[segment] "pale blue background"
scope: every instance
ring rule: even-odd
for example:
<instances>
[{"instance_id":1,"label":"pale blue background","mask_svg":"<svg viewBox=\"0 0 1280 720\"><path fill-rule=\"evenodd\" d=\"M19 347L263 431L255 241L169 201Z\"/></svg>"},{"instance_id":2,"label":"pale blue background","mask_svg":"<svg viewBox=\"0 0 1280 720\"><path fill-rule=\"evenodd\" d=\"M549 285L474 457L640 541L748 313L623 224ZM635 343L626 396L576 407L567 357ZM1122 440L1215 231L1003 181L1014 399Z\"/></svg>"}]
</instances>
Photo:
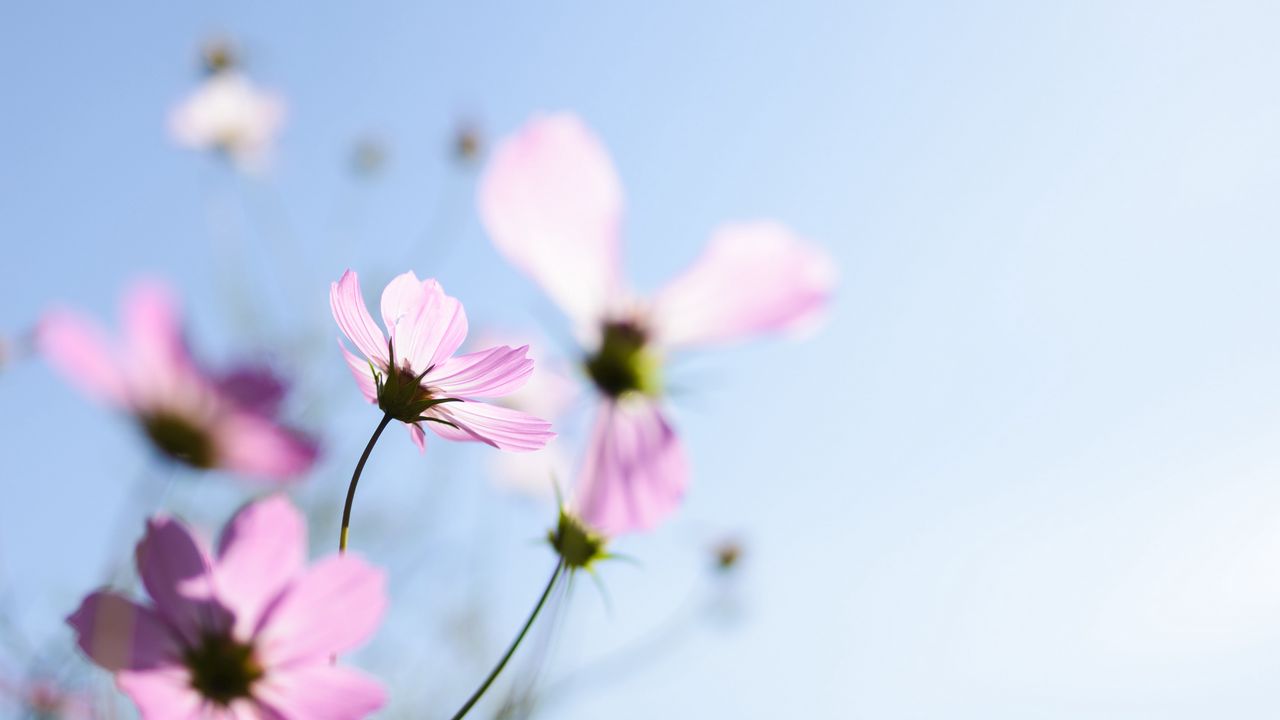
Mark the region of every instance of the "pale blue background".
<instances>
[{"instance_id":1,"label":"pale blue background","mask_svg":"<svg viewBox=\"0 0 1280 720\"><path fill-rule=\"evenodd\" d=\"M3 249L0 331L17 335L55 298L112 318L119 288L143 270L170 276L190 299L196 343L220 355L282 338L288 326L319 333L304 382L332 414L330 460L305 496L327 510L376 418L345 380L327 322L326 284L352 265L377 282L406 267L437 276L468 304L474 322L517 327L555 314L490 248L471 211L471 175L447 162L447 135L461 116L501 135L538 109L575 108L600 132L615 154L628 193L628 263L638 284L649 289L690 260L718 220L776 216L828 247L842 268L841 287L825 331L809 343L769 342L680 364L688 395L676 401L697 474L684 510L657 534L618 543L642 564L605 567L611 613L587 582L577 587L546 675L555 676L659 627L705 577L702 549L728 531L748 543L737 621L694 625L656 661L570 696L544 718L1272 718L1280 715L1280 243L1280 13L1268 2L879 3L471 3L464 7L389 2L79 3L53 1L0 6L0 245ZM533 544L547 514L490 488L482 446L420 457L394 432L371 463L360 507L371 557L394 565L397 609L365 662L398 670L398 701L448 715L521 619L552 559ZM69 639L57 623L115 556L112 526L145 459L127 426L68 389L37 361L1 373L0 582L10 618L53 644ZM245 43L255 78L287 95L292 111L273 174L248 182L166 141L164 112L194 85L193 48L218 29ZM477 596L491 613L491 640L465 659L444 639L412 630L430 613L460 612ZM235 322L213 269L228 237L250 247L253 326ZM353 180L344 164L351 141L370 131L388 140L392 163L379 179ZM244 488L188 481L166 499L222 518ZM305 263L285 279L272 273L274 258L303 248ZM460 537L486 558L476 569L458 565ZM418 664L388 662L396 648L411 649ZM478 542L471 520L492 533Z\"/></svg>"}]
</instances>

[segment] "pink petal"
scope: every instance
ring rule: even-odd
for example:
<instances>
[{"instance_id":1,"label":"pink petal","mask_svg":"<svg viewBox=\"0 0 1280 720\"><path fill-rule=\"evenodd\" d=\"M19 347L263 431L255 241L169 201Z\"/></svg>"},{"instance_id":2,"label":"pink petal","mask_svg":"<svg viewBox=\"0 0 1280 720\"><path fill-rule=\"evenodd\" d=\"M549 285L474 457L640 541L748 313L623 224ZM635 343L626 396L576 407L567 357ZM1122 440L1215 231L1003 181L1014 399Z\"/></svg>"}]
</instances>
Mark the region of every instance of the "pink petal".
<instances>
[{"instance_id":1,"label":"pink petal","mask_svg":"<svg viewBox=\"0 0 1280 720\"><path fill-rule=\"evenodd\" d=\"M406 424L406 426L412 440L421 452L425 453L426 449L426 441L425 434L419 423Z\"/></svg>"},{"instance_id":2,"label":"pink petal","mask_svg":"<svg viewBox=\"0 0 1280 720\"><path fill-rule=\"evenodd\" d=\"M112 592L100 591L87 596L79 607L66 621L77 633L77 644L96 664L111 672L152 669L181 662L181 650L175 638L155 611Z\"/></svg>"},{"instance_id":3,"label":"pink petal","mask_svg":"<svg viewBox=\"0 0 1280 720\"><path fill-rule=\"evenodd\" d=\"M479 441L500 449L515 452L527 452L542 448L555 435L549 422L520 411L483 402L465 401L438 405L427 411L428 416L440 417L456 425L457 429L434 422L430 423L431 429L443 438L458 441Z\"/></svg>"},{"instance_id":4,"label":"pink petal","mask_svg":"<svg viewBox=\"0 0 1280 720\"><path fill-rule=\"evenodd\" d=\"M183 336L178 301L167 286L153 281L142 281L129 288L122 301L122 314L128 354L127 367L134 388L153 402L171 404L175 397L189 397L192 384L204 384L204 378L191 358Z\"/></svg>"},{"instance_id":5,"label":"pink petal","mask_svg":"<svg viewBox=\"0 0 1280 720\"><path fill-rule=\"evenodd\" d=\"M534 361L527 357L528 346L517 348L502 346L448 359L424 378L423 383L439 389L449 396L469 398L480 397L500 397L520 389L533 372Z\"/></svg>"},{"instance_id":6,"label":"pink petal","mask_svg":"<svg viewBox=\"0 0 1280 720\"><path fill-rule=\"evenodd\" d=\"M497 249L514 265L538 283L579 327L594 325L610 305L620 285L620 229L623 202L621 186L608 153L596 136L574 115L560 114L536 117L499 146L480 184L479 197L480 216Z\"/></svg>"},{"instance_id":7,"label":"pink petal","mask_svg":"<svg viewBox=\"0 0 1280 720\"><path fill-rule=\"evenodd\" d=\"M245 365L225 373L216 379L216 386L222 396L230 400L240 409L269 417L276 415L286 394L286 384L267 366Z\"/></svg>"},{"instance_id":8,"label":"pink petal","mask_svg":"<svg viewBox=\"0 0 1280 720\"><path fill-rule=\"evenodd\" d=\"M441 286L434 280L428 280L425 285L426 299L414 317L408 321L413 342L406 351L413 373L418 374L441 363L450 357L465 340L468 330L468 321L462 305L458 300L446 294Z\"/></svg>"},{"instance_id":9,"label":"pink petal","mask_svg":"<svg viewBox=\"0 0 1280 720\"><path fill-rule=\"evenodd\" d=\"M330 657L356 647L371 637L380 622L387 602L385 573L351 554L327 558L314 565L285 592L269 612L258 635L259 656L269 671L307 662L328 662Z\"/></svg>"},{"instance_id":10,"label":"pink petal","mask_svg":"<svg viewBox=\"0 0 1280 720\"><path fill-rule=\"evenodd\" d=\"M331 284L330 301L332 313L341 330L366 357L385 367L388 363L387 340L370 315L365 304L360 288L357 275L353 270L346 270L338 282Z\"/></svg>"},{"instance_id":11,"label":"pink petal","mask_svg":"<svg viewBox=\"0 0 1280 720\"><path fill-rule=\"evenodd\" d=\"M437 299L433 296L438 294L438 285L432 281L425 282L418 279L414 272L408 271L394 278L384 289L381 299L381 311L384 323L395 350L397 361L412 360L418 341L417 335L420 325L415 322L424 305Z\"/></svg>"},{"instance_id":12,"label":"pink petal","mask_svg":"<svg viewBox=\"0 0 1280 720\"><path fill-rule=\"evenodd\" d=\"M222 534L215 572L218 596L234 612L236 637L246 641L252 637L266 608L303 570L306 564L307 544L306 524L302 516L284 496L276 495L250 504L239 511L228 524Z\"/></svg>"},{"instance_id":13,"label":"pink petal","mask_svg":"<svg viewBox=\"0 0 1280 720\"><path fill-rule=\"evenodd\" d=\"M144 672L123 672L116 677L117 685L136 705L143 720L204 720L204 699L190 686L190 675L186 669L180 666L161 670Z\"/></svg>"},{"instance_id":14,"label":"pink petal","mask_svg":"<svg viewBox=\"0 0 1280 720\"><path fill-rule=\"evenodd\" d=\"M686 272L667 285L655 298L651 319L658 342L669 347L721 343L764 332L790 330L812 323L828 303L837 277L830 257L822 250L797 237L785 227L772 221L723 226L714 234L702 256Z\"/></svg>"},{"instance_id":15,"label":"pink petal","mask_svg":"<svg viewBox=\"0 0 1280 720\"><path fill-rule=\"evenodd\" d=\"M76 313L68 310L51 310L42 318L36 330L35 341L39 352L68 380L87 393L119 406L128 405L127 385L109 341L101 327Z\"/></svg>"},{"instance_id":16,"label":"pink petal","mask_svg":"<svg viewBox=\"0 0 1280 720\"><path fill-rule=\"evenodd\" d=\"M354 355L339 341L339 345L343 353L346 362L362 394L371 402L377 403L377 387L369 362Z\"/></svg>"},{"instance_id":17,"label":"pink petal","mask_svg":"<svg viewBox=\"0 0 1280 720\"><path fill-rule=\"evenodd\" d=\"M587 523L607 535L651 529L677 508L687 485L688 468L682 445L655 402L646 398L633 398L617 402L605 402L598 414L581 473L577 502L578 511Z\"/></svg>"},{"instance_id":18,"label":"pink petal","mask_svg":"<svg viewBox=\"0 0 1280 720\"><path fill-rule=\"evenodd\" d=\"M158 614L167 620L169 626L189 643L194 643L203 631L228 627L230 616L213 601L210 559L201 542L180 523L161 514L148 521L146 534L136 548L135 557L139 575L148 593L155 603Z\"/></svg>"},{"instance_id":19,"label":"pink petal","mask_svg":"<svg viewBox=\"0 0 1280 720\"><path fill-rule=\"evenodd\" d=\"M212 430L219 466L231 472L272 481L292 481L306 473L319 457L319 446L314 440L262 416L243 412L230 412L219 418Z\"/></svg>"},{"instance_id":20,"label":"pink petal","mask_svg":"<svg viewBox=\"0 0 1280 720\"><path fill-rule=\"evenodd\" d=\"M255 695L287 720L355 720L366 717L386 703L386 692L377 680L353 669L322 664L303 666L271 674L255 688Z\"/></svg>"}]
</instances>

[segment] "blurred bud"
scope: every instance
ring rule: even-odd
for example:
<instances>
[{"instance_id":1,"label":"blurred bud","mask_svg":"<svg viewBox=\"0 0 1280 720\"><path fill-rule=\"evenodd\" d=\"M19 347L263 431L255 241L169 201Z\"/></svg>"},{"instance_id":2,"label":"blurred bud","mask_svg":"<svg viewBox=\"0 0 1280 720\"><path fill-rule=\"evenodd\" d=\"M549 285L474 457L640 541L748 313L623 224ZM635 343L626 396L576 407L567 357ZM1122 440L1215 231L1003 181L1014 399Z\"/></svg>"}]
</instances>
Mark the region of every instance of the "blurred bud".
<instances>
[{"instance_id":1,"label":"blurred bud","mask_svg":"<svg viewBox=\"0 0 1280 720\"><path fill-rule=\"evenodd\" d=\"M200 58L203 71L210 76L234 69L240 65L239 53L233 43L226 37L217 36L206 40L202 45L200 52Z\"/></svg>"},{"instance_id":2,"label":"blurred bud","mask_svg":"<svg viewBox=\"0 0 1280 720\"><path fill-rule=\"evenodd\" d=\"M713 548L714 566L717 571L723 573L729 573L736 569L740 563L743 553L742 545L735 539L730 538L722 541Z\"/></svg>"},{"instance_id":3,"label":"blurred bud","mask_svg":"<svg viewBox=\"0 0 1280 720\"><path fill-rule=\"evenodd\" d=\"M556 528L548 533L548 540L569 570L588 569L595 562L606 557L604 550L607 539L588 528L585 523L562 508Z\"/></svg>"},{"instance_id":4,"label":"blurred bud","mask_svg":"<svg viewBox=\"0 0 1280 720\"><path fill-rule=\"evenodd\" d=\"M462 122L456 131L453 143L453 151L456 159L463 163L469 163L478 158L482 150L483 138L478 128L473 122Z\"/></svg>"},{"instance_id":5,"label":"blurred bud","mask_svg":"<svg viewBox=\"0 0 1280 720\"><path fill-rule=\"evenodd\" d=\"M388 155L385 144L375 137L370 136L358 139L353 147L350 160L352 170L356 175L368 177L378 174L384 167L387 161Z\"/></svg>"}]
</instances>

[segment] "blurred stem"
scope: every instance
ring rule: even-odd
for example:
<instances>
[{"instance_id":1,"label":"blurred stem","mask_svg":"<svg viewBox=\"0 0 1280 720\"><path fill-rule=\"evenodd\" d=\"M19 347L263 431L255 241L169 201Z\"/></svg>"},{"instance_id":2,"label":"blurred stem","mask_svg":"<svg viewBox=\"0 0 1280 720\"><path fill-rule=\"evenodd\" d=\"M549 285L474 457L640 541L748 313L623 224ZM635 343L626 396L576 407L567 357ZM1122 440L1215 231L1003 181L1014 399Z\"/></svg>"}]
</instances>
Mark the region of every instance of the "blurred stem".
<instances>
[{"instance_id":1,"label":"blurred stem","mask_svg":"<svg viewBox=\"0 0 1280 720\"><path fill-rule=\"evenodd\" d=\"M389 414L385 414L372 435L356 466L348 488L343 513L340 533L339 552L345 553L348 542L348 535L351 512L357 485L368 458L382 433L392 419Z\"/></svg>"},{"instance_id":2,"label":"blurred stem","mask_svg":"<svg viewBox=\"0 0 1280 720\"><path fill-rule=\"evenodd\" d=\"M563 559L557 563L548 583L528 619L506 652L485 680L453 717L452 720L461 720L479 700L496 679L515 652L531 628L550 595L564 567Z\"/></svg>"}]
</instances>

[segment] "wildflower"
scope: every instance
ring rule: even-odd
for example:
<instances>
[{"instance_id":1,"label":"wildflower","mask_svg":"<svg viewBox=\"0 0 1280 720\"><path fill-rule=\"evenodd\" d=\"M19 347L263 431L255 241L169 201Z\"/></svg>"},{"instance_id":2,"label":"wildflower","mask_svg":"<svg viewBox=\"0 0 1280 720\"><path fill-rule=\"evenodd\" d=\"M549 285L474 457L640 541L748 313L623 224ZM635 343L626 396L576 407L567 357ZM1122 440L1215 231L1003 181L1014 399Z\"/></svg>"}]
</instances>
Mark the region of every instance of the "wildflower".
<instances>
[{"instance_id":1,"label":"wildflower","mask_svg":"<svg viewBox=\"0 0 1280 720\"><path fill-rule=\"evenodd\" d=\"M375 324L364 303L355 272L348 270L330 289L331 310L341 330L363 355L363 360L343 347L344 356L364 396L392 418L406 424L414 442L425 451L424 423L443 439L480 442L508 451L525 452L541 449L554 435L549 423L526 413L477 400L507 395L523 385L533 370L533 361L527 357L528 347L499 346L454 357L469 330L462 303L447 295L436 280L419 280L412 271L392 279L382 294L381 309L388 336Z\"/></svg>"},{"instance_id":2,"label":"wildflower","mask_svg":"<svg viewBox=\"0 0 1280 720\"><path fill-rule=\"evenodd\" d=\"M206 77L196 90L172 110L169 117L169 131L178 144L193 149L224 153L239 169L253 171L262 169L268 159L275 139L285 120L285 103L276 94L258 89L247 77L233 69L225 68Z\"/></svg>"},{"instance_id":3,"label":"wildflower","mask_svg":"<svg viewBox=\"0 0 1280 720\"><path fill-rule=\"evenodd\" d=\"M132 286L122 302L123 344L114 344L97 324L74 311L59 308L45 313L37 328L34 340L40 353L69 380L87 393L130 414L150 442L163 456L198 469L222 469L239 474L275 480L290 480L309 470L319 453L315 442L274 420L285 392L283 384L266 368L244 366L225 373L206 372L194 361L182 336L177 303L167 288L151 281Z\"/></svg>"},{"instance_id":4,"label":"wildflower","mask_svg":"<svg viewBox=\"0 0 1280 720\"><path fill-rule=\"evenodd\" d=\"M569 318L583 347L582 369L600 399L574 503L585 522L606 535L651 528L677 508L686 488L688 469L685 452L664 408L663 366L670 352L731 342L766 332L797 330L814 323L826 305L834 283L834 269L827 255L776 222L728 224L715 231L700 260L647 301L626 290L621 264L622 189L611 161L601 142L572 114L537 117L498 148L481 184L479 203L482 219L498 251L535 281Z\"/></svg>"},{"instance_id":5,"label":"wildflower","mask_svg":"<svg viewBox=\"0 0 1280 720\"><path fill-rule=\"evenodd\" d=\"M385 574L353 556L331 557L306 567L306 522L287 500L278 496L252 503L235 515L224 530L215 558L183 524L162 515L151 520L136 553L138 571L151 603L139 603L107 589L90 594L67 620L77 635L78 645L92 661L114 674L117 686L136 703L143 719L269 717L285 720L345 720L365 717L384 704L384 692L378 682L358 671L333 664L333 657L363 644L376 630L386 605Z\"/></svg>"}]
</instances>

